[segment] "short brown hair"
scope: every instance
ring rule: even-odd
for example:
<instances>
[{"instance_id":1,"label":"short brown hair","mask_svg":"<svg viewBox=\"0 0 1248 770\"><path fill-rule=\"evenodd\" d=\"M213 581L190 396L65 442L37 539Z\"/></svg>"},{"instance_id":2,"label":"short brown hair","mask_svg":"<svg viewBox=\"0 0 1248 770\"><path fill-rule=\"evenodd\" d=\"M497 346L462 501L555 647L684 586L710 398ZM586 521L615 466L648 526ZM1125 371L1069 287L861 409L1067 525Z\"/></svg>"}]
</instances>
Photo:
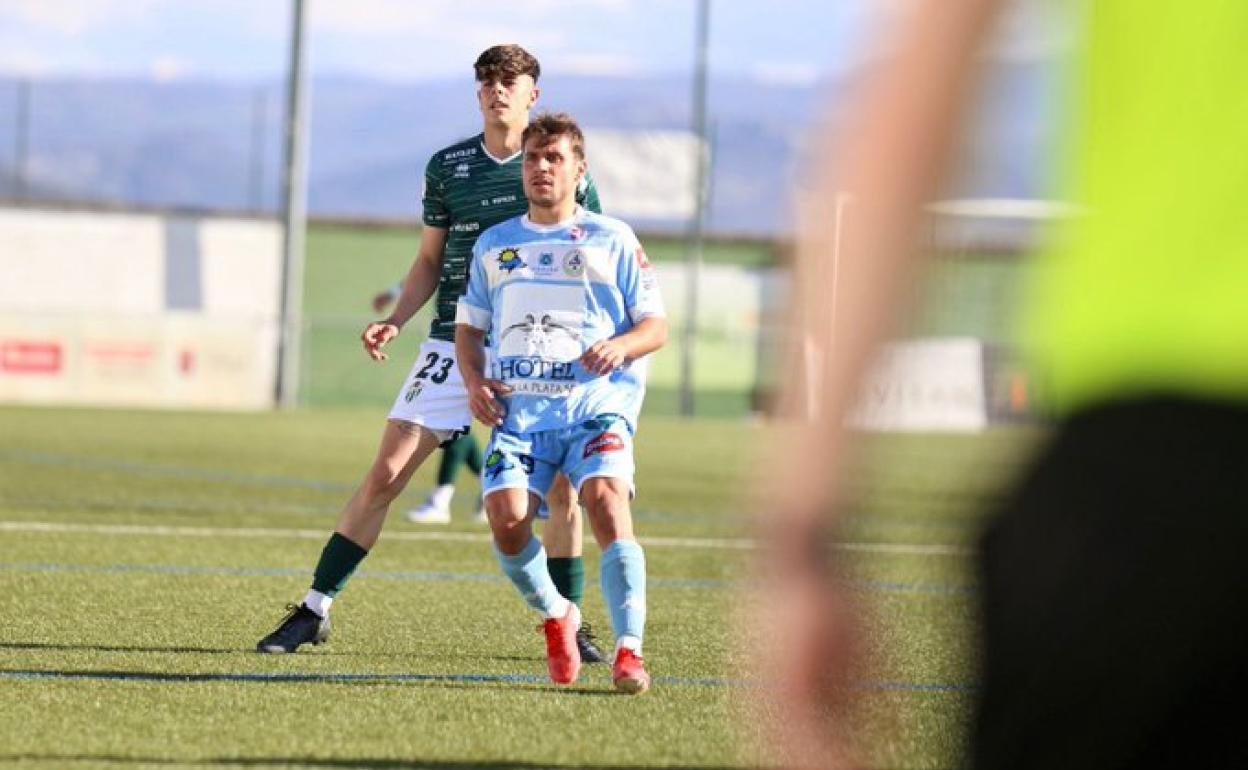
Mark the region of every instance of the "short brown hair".
<instances>
[{"instance_id":1,"label":"short brown hair","mask_svg":"<svg viewBox=\"0 0 1248 770\"><path fill-rule=\"evenodd\" d=\"M526 74L531 76L535 83L540 77L540 65L537 59L519 45L513 44L495 45L486 50L479 56L474 65L475 76L477 81L482 83L511 78Z\"/></svg>"},{"instance_id":2,"label":"short brown hair","mask_svg":"<svg viewBox=\"0 0 1248 770\"><path fill-rule=\"evenodd\" d=\"M562 136L568 136L575 156L580 160L584 160L585 156L584 146L585 142L583 133L576 121L567 112L553 113L546 112L540 114L529 123L522 135L522 146L527 147L530 140L536 141L539 147L548 145Z\"/></svg>"}]
</instances>

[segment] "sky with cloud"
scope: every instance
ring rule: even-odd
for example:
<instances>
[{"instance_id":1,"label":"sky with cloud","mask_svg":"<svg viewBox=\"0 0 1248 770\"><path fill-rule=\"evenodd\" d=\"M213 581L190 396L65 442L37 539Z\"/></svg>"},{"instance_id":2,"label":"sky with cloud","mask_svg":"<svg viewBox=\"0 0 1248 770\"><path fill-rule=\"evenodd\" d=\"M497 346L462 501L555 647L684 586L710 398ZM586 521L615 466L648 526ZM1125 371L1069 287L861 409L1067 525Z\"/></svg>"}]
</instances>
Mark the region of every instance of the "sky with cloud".
<instances>
[{"instance_id":1,"label":"sky with cloud","mask_svg":"<svg viewBox=\"0 0 1248 770\"><path fill-rule=\"evenodd\" d=\"M316 75L351 74L401 81L470 77L470 61L484 48L499 42L519 42L541 58L545 73L619 75L690 73L692 66L697 0L307 0L311 68ZM277 78L284 72L291 3L287 0L3 0L0 4L0 75L140 76L163 80L190 78L253 80ZM712 71L772 82L805 83L851 66L868 36L908 0L711 0L710 58ZM1015 27L1002 47L1003 55L1034 55L1053 47L1053 34L1033 13L1038 0L1021 0L1023 8L1004 26Z\"/></svg>"}]
</instances>

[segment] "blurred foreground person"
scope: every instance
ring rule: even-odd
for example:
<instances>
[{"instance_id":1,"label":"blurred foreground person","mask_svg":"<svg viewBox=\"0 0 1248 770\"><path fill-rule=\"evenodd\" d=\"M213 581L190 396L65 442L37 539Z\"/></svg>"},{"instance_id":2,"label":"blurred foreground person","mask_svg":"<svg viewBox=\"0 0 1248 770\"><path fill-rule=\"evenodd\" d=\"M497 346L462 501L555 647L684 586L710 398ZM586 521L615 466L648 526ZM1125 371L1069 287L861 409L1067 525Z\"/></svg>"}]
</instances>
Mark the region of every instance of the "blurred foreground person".
<instances>
[{"instance_id":1,"label":"blurred foreground person","mask_svg":"<svg viewBox=\"0 0 1248 770\"><path fill-rule=\"evenodd\" d=\"M1248 439L1248 177L1248 3L1097 0L1084 9L1087 40L1072 70L1069 154L1060 167L1064 196L1087 212L1069 221L1041 262L1024 319L1024 338L1058 419L1055 432L989 526L981 544L983 660L971 760L979 770L1248 767L1248 708L1240 694L1248 683ZM885 339L898 313L902 289L912 281L921 203L933 197L952 152L975 61L1000 0L921 0L903 23L895 54L878 72L835 157L838 179L825 175L822 202L844 189L854 196L854 220L843 244L843 286L835 323L808 279L804 328L821 360L813 423L802 428L805 462L776 470L793 493L765 524L772 537L772 622L786 630L787 643L772 650L790 743L805 766L828 766L837 761L835 680L846 667L844 594L829 579L827 542L844 450L841 424L871 351ZM809 280L831 252L831 212L811 210L805 218L800 266ZM789 405L801 395L793 382Z\"/></svg>"}]
</instances>

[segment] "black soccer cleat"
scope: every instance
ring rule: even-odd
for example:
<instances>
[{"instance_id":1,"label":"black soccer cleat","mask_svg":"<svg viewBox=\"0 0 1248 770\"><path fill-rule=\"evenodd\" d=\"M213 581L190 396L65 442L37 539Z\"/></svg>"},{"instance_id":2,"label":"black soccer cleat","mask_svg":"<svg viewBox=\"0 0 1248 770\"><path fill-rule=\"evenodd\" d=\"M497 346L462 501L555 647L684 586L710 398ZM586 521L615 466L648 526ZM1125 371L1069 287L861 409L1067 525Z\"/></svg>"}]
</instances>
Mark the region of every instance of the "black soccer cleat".
<instances>
[{"instance_id":1,"label":"black soccer cleat","mask_svg":"<svg viewBox=\"0 0 1248 770\"><path fill-rule=\"evenodd\" d=\"M587 623L582 623L576 633L576 640L582 663L604 663L608 662L606 657L597 645L597 638L593 633L591 626Z\"/></svg>"},{"instance_id":2,"label":"black soccer cleat","mask_svg":"<svg viewBox=\"0 0 1248 770\"><path fill-rule=\"evenodd\" d=\"M260 653L292 653L297 651L300 646L306 643L317 645L327 641L331 628L329 618L319 616L304 604L287 606L289 613L276 630L259 641L256 648Z\"/></svg>"}]
</instances>

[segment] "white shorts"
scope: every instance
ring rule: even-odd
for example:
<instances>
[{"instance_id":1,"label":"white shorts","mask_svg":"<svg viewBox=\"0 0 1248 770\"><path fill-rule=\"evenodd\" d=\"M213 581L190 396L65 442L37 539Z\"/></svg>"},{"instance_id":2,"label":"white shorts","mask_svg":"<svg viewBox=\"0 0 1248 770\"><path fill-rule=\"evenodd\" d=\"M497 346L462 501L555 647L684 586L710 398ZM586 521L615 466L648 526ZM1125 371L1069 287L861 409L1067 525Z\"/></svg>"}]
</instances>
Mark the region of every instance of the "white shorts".
<instances>
[{"instance_id":1,"label":"white shorts","mask_svg":"<svg viewBox=\"0 0 1248 770\"><path fill-rule=\"evenodd\" d=\"M453 343L440 340L426 340L421 346L418 357L397 396L388 419L414 423L433 433L441 442L446 443L467 432L472 421L467 394L456 360Z\"/></svg>"}]
</instances>

